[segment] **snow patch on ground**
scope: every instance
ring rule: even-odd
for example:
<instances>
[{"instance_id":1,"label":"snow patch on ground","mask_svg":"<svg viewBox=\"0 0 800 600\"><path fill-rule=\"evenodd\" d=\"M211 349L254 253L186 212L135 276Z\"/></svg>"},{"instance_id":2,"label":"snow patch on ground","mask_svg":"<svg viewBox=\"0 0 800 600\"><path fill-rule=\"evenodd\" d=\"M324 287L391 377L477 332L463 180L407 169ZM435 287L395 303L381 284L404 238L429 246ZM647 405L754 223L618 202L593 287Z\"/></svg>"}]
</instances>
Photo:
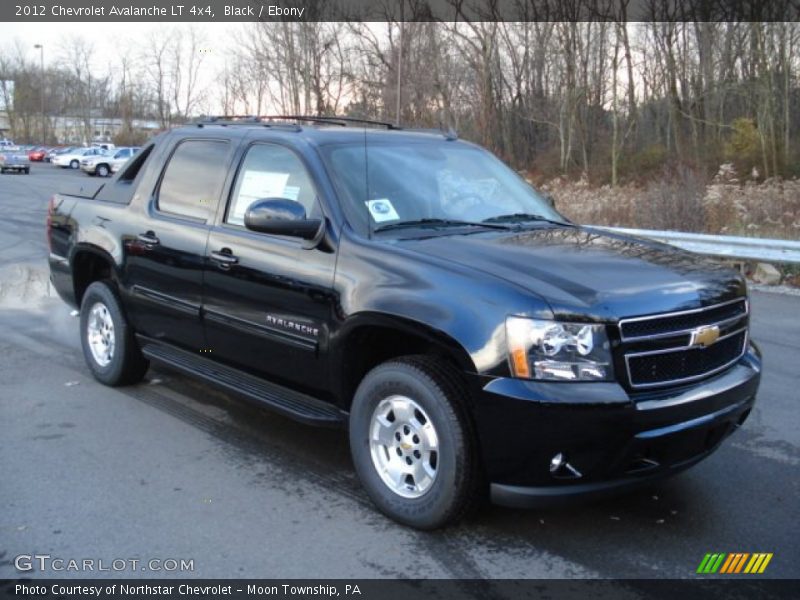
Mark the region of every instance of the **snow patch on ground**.
<instances>
[{"instance_id":1,"label":"snow patch on ground","mask_svg":"<svg viewBox=\"0 0 800 600\"><path fill-rule=\"evenodd\" d=\"M47 298L55 295L55 290L51 289L47 269L27 264L15 264L0 269L0 307L11 309L39 310Z\"/></svg>"}]
</instances>

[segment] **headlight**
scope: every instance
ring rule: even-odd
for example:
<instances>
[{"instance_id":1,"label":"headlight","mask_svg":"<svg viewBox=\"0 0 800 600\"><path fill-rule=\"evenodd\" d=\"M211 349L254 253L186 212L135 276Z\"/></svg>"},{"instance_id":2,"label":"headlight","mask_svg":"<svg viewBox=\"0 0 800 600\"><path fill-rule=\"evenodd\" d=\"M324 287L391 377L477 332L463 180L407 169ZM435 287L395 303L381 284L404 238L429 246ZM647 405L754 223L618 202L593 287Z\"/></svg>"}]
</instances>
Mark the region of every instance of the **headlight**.
<instances>
[{"instance_id":1,"label":"headlight","mask_svg":"<svg viewBox=\"0 0 800 600\"><path fill-rule=\"evenodd\" d=\"M521 378L566 381L607 381L614 378L609 343L604 325L556 322L511 316L506 319L506 328L509 364L513 375Z\"/></svg>"}]
</instances>

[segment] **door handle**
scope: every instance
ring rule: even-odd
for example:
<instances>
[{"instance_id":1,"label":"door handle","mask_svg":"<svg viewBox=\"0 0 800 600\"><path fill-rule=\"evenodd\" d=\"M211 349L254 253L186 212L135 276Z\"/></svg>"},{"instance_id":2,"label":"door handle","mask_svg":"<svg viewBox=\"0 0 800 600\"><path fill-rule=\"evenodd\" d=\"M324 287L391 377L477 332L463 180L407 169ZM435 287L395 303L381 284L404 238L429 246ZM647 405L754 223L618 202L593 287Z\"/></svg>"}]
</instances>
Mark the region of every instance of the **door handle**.
<instances>
[{"instance_id":1,"label":"door handle","mask_svg":"<svg viewBox=\"0 0 800 600\"><path fill-rule=\"evenodd\" d=\"M227 269L231 266L237 264L239 261L238 257L234 256L228 248L223 248L223 250L211 252L211 259L218 263L218 266L223 269Z\"/></svg>"},{"instance_id":2,"label":"door handle","mask_svg":"<svg viewBox=\"0 0 800 600\"><path fill-rule=\"evenodd\" d=\"M141 233L137 235L137 239L141 242L148 246L152 246L159 245L160 241L153 231L148 231L145 233Z\"/></svg>"}]
</instances>

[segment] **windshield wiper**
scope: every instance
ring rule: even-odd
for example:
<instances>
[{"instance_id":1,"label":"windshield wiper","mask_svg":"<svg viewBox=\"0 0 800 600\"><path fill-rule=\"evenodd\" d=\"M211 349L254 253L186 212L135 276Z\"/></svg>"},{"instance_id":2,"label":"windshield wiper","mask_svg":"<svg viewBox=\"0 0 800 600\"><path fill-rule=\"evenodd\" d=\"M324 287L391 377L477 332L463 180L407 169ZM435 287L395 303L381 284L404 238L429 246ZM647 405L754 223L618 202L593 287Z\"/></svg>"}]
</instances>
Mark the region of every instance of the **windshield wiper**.
<instances>
[{"instance_id":1,"label":"windshield wiper","mask_svg":"<svg viewBox=\"0 0 800 600\"><path fill-rule=\"evenodd\" d=\"M569 222L556 220L536 214L528 213L512 213L488 218L482 221L484 223L517 223L527 221L538 221L561 225L572 225Z\"/></svg>"},{"instance_id":2,"label":"windshield wiper","mask_svg":"<svg viewBox=\"0 0 800 600\"><path fill-rule=\"evenodd\" d=\"M434 218L424 218L420 219L398 222L385 225L375 228L374 232L380 232L399 229L430 226L434 228L439 227L449 227L466 226L496 229L508 229L507 225L496 224L484 221L479 222Z\"/></svg>"}]
</instances>

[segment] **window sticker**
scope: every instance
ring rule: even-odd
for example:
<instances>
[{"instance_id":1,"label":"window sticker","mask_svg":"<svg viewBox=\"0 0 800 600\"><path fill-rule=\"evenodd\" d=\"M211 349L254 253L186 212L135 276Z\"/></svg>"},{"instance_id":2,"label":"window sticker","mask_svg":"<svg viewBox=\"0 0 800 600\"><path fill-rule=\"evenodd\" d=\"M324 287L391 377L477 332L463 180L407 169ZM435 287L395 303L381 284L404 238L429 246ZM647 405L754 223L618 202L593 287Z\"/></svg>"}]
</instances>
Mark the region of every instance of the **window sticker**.
<instances>
[{"instance_id":1,"label":"window sticker","mask_svg":"<svg viewBox=\"0 0 800 600\"><path fill-rule=\"evenodd\" d=\"M249 170L244 173L237 198L226 222L243 226L245 212L253 202L261 199L283 197L289 177L289 173L283 173Z\"/></svg>"},{"instance_id":2,"label":"window sticker","mask_svg":"<svg viewBox=\"0 0 800 600\"><path fill-rule=\"evenodd\" d=\"M387 221L397 220L400 218L394 207L389 199L374 199L365 202L372 217L375 222L379 223Z\"/></svg>"}]
</instances>

